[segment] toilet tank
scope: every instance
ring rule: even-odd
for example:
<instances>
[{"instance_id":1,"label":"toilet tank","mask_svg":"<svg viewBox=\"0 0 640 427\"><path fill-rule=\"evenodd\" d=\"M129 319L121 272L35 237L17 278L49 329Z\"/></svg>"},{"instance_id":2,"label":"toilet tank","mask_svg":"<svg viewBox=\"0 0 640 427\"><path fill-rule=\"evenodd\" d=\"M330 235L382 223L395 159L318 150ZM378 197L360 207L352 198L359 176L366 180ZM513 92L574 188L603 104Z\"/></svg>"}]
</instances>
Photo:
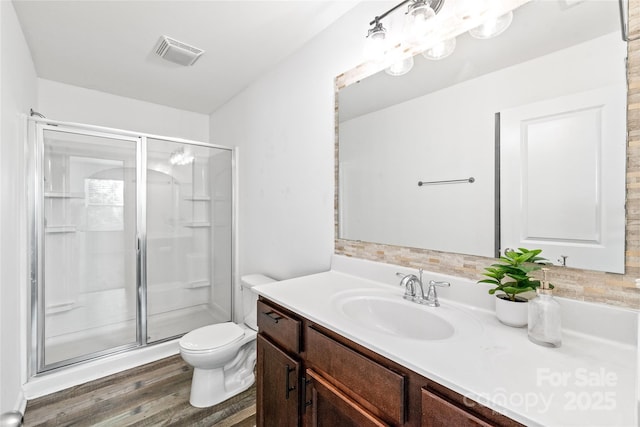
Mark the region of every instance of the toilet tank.
<instances>
[{"instance_id":1,"label":"toilet tank","mask_svg":"<svg viewBox=\"0 0 640 427\"><path fill-rule=\"evenodd\" d=\"M241 287L243 302L243 306L244 324L252 329L257 330L257 303L258 295L251 290L252 287L263 284L274 282L277 281L262 274L252 274L248 275L241 276Z\"/></svg>"}]
</instances>

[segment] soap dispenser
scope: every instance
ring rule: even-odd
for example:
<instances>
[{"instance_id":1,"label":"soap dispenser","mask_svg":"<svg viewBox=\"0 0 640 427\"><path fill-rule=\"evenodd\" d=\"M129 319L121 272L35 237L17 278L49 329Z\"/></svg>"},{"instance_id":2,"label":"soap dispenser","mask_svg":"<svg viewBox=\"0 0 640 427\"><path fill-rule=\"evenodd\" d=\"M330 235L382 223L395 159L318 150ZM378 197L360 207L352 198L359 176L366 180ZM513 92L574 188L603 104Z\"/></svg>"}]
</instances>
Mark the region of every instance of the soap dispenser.
<instances>
[{"instance_id":1,"label":"soap dispenser","mask_svg":"<svg viewBox=\"0 0 640 427\"><path fill-rule=\"evenodd\" d=\"M536 289L537 297L532 299L528 303L528 336L531 341L542 346L553 347L559 347L561 344L561 323L560 304L553 298L552 291L552 287L547 280L548 268L543 268L543 279L541 282L540 287Z\"/></svg>"}]
</instances>

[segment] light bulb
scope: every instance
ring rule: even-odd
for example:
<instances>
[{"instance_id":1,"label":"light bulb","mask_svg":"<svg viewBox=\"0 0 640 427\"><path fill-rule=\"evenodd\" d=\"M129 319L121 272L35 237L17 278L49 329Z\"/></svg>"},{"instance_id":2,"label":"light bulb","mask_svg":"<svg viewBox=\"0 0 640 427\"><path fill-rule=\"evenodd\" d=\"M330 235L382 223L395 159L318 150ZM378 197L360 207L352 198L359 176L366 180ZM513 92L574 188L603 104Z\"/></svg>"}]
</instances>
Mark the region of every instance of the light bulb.
<instances>
[{"instance_id":1,"label":"light bulb","mask_svg":"<svg viewBox=\"0 0 640 427\"><path fill-rule=\"evenodd\" d=\"M414 0L409 4L406 16L406 30L412 37L419 38L423 37L428 34L431 28L431 19L437 16L435 12L425 0Z\"/></svg>"},{"instance_id":2,"label":"light bulb","mask_svg":"<svg viewBox=\"0 0 640 427\"><path fill-rule=\"evenodd\" d=\"M386 34L386 30L380 22L376 21L374 28L369 29L365 43L365 49L364 54L366 59L371 60L378 60L382 58L386 50L387 45Z\"/></svg>"},{"instance_id":3,"label":"light bulb","mask_svg":"<svg viewBox=\"0 0 640 427\"><path fill-rule=\"evenodd\" d=\"M422 54L426 59L435 60L439 60L445 58L449 56L454 52L456 45L456 38L450 38L452 39L445 40L439 43L424 51Z\"/></svg>"},{"instance_id":4,"label":"light bulb","mask_svg":"<svg viewBox=\"0 0 640 427\"><path fill-rule=\"evenodd\" d=\"M513 19L513 12L511 11L503 15L489 19L482 24L470 30L469 34L475 38L480 39L487 39L495 37L503 33L510 25Z\"/></svg>"},{"instance_id":5,"label":"light bulb","mask_svg":"<svg viewBox=\"0 0 640 427\"><path fill-rule=\"evenodd\" d=\"M414 57L410 56L406 58L398 61L397 61L384 70L386 73L392 76L401 76L409 72L413 68L414 62L413 58Z\"/></svg>"}]
</instances>

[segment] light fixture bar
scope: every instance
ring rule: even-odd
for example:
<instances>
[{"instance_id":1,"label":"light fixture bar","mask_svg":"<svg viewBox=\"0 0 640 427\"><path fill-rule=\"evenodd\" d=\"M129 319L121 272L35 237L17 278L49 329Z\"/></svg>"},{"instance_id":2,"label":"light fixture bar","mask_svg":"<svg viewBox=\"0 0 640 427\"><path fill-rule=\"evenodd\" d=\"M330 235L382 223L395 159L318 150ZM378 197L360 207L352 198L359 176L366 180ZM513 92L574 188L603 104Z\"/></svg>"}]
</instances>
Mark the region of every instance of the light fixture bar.
<instances>
[{"instance_id":1,"label":"light fixture bar","mask_svg":"<svg viewBox=\"0 0 640 427\"><path fill-rule=\"evenodd\" d=\"M405 0L388 10L382 14L375 17L369 24L370 25L378 24L381 19L383 19L391 13L401 7L407 3L412 0Z\"/></svg>"},{"instance_id":2,"label":"light fixture bar","mask_svg":"<svg viewBox=\"0 0 640 427\"><path fill-rule=\"evenodd\" d=\"M373 25L378 23L379 21L383 19L391 13L401 7L414 0L404 0L388 10L382 14L375 17L368 25ZM426 3L433 9L435 13L438 13L442 7L444 0L425 0L425 4Z\"/></svg>"}]
</instances>

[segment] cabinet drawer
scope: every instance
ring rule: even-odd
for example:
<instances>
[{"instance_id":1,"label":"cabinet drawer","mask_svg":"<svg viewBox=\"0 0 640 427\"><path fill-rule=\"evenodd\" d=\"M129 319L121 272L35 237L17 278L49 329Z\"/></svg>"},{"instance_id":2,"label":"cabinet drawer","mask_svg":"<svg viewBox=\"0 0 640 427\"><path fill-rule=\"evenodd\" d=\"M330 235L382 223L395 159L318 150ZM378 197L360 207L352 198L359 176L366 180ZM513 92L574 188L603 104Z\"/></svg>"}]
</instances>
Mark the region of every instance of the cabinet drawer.
<instances>
[{"instance_id":1,"label":"cabinet drawer","mask_svg":"<svg viewBox=\"0 0 640 427\"><path fill-rule=\"evenodd\" d=\"M460 408L447 400L432 392L423 388L421 392L422 394L422 427L445 427L453 425L463 427L491 427L492 425L479 418L473 414Z\"/></svg>"},{"instance_id":2,"label":"cabinet drawer","mask_svg":"<svg viewBox=\"0 0 640 427\"><path fill-rule=\"evenodd\" d=\"M453 425L463 427L524 427L523 425L505 416L460 395L436 383L432 383L426 387L423 387L421 391L422 409L422 427L447 427Z\"/></svg>"},{"instance_id":3,"label":"cabinet drawer","mask_svg":"<svg viewBox=\"0 0 640 427\"><path fill-rule=\"evenodd\" d=\"M263 300L259 300L257 304L257 322L260 333L268 336L285 350L294 353L299 353L301 349L300 345L301 327L301 321L283 312L283 310L276 308Z\"/></svg>"},{"instance_id":4,"label":"cabinet drawer","mask_svg":"<svg viewBox=\"0 0 640 427\"><path fill-rule=\"evenodd\" d=\"M394 425L403 424L405 420L405 399L406 393L404 376L396 373L330 338L310 326L306 331L306 359L310 366L325 373L334 384L348 394L374 415Z\"/></svg>"}]
</instances>

